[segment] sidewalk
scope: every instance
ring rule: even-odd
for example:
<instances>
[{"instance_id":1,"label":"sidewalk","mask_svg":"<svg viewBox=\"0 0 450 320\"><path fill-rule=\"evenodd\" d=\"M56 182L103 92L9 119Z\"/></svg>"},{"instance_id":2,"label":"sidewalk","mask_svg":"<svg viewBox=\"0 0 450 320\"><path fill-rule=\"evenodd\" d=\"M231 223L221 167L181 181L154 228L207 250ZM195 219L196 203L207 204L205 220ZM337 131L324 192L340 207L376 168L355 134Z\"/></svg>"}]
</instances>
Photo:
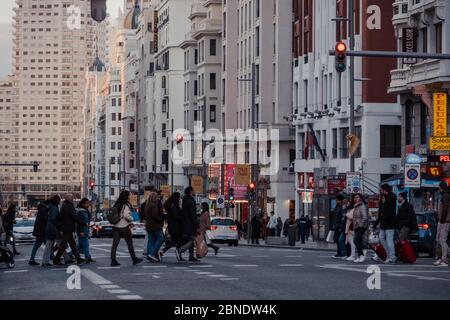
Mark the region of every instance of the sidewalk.
<instances>
[{"instance_id":1,"label":"sidewalk","mask_svg":"<svg viewBox=\"0 0 450 320\"><path fill-rule=\"evenodd\" d=\"M287 249L309 250L324 251L331 251L336 252L336 244L331 244L323 241L315 242L307 240L305 244L301 244L301 242L296 242L296 246L294 247L287 245L279 245L265 244L265 241L260 239L259 244L260 245L248 243L246 239L242 240L242 238L239 242L239 246L254 247L274 248Z\"/></svg>"}]
</instances>

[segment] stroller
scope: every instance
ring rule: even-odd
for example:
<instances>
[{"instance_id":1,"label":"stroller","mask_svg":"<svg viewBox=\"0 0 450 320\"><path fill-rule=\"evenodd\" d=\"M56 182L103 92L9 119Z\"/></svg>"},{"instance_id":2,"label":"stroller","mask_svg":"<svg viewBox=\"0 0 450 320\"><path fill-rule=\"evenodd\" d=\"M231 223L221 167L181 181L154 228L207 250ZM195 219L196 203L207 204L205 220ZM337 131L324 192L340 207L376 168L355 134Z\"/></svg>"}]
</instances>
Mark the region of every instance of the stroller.
<instances>
[{"instance_id":1,"label":"stroller","mask_svg":"<svg viewBox=\"0 0 450 320\"><path fill-rule=\"evenodd\" d=\"M6 246L4 246L0 245L0 263L5 263L8 268L14 268L15 264L14 259L14 255L12 251ZM12 242L13 239L11 238L6 242ZM1 244L1 240L0 238L0 242Z\"/></svg>"}]
</instances>

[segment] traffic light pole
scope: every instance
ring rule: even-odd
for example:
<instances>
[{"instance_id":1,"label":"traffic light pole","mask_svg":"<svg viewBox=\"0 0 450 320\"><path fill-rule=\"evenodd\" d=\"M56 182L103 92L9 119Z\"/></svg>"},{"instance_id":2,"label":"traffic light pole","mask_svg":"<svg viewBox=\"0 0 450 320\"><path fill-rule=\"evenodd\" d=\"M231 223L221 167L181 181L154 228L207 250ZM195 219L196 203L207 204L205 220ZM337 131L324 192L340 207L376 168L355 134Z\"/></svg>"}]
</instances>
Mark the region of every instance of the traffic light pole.
<instances>
[{"instance_id":1,"label":"traffic light pole","mask_svg":"<svg viewBox=\"0 0 450 320\"><path fill-rule=\"evenodd\" d=\"M354 69L355 63L354 56L350 56L350 68L349 72L350 90L349 96L350 104L350 133L355 135L355 67ZM355 21L354 17L355 13L354 6L354 0L350 0L348 8L349 30L350 40L349 38L350 46L350 50L354 52L355 46ZM350 155L350 171L353 172L355 171L355 159L354 155Z\"/></svg>"}]
</instances>

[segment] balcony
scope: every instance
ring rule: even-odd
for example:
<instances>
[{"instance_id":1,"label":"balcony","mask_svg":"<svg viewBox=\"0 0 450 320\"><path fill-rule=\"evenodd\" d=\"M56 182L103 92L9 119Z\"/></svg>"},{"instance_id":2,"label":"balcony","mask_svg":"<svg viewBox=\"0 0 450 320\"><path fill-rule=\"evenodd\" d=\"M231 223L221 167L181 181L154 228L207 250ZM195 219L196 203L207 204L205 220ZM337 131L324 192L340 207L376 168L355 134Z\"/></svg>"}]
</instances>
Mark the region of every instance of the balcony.
<instances>
[{"instance_id":1,"label":"balcony","mask_svg":"<svg viewBox=\"0 0 450 320\"><path fill-rule=\"evenodd\" d=\"M206 18L207 12L207 11L203 3L195 3L191 5L191 12L189 18L189 19L193 19L195 17L201 16L205 16Z\"/></svg>"},{"instance_id":2,"label":"balcony","mask_svg":"<svg viewBox=\"0 0 450 320\"><path fill-rule=\"evenodd\" d=\"M393 3L393 25L407 23L408 21L408 15L409 1L407 0L398 0Z\"/></svg>"},{"instance_id":3,"label":"balcony","mask_svg":"<svg viewBox=\"0 0 450 320\"><path fill-rule=\"evenodd\" d=\"M206 33L210 34L214 34L220 32L222 28L222 20L218 19L204 19L195 26L192 31L192 38L196 38Z\"/></svg>"}]
</instances>

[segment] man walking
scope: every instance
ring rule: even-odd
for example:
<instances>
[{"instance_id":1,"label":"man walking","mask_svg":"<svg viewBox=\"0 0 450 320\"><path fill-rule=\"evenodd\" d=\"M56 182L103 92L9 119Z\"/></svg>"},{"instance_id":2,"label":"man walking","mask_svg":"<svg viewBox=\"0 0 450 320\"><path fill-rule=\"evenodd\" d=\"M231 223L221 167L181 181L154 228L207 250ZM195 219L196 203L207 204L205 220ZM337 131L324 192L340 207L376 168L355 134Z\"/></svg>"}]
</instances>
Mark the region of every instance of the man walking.
<instances>
[{"instance_id":1,"label":"man walking","mask_svg":"<svg viewBox=\"0 0 450 320\"><path fill-rule=\"evenodd\" d=\"M182 210L183 232L183 240L185 243L179 250L177 247L176 251L177 259L181 261L182 260L182 253L189 250L189 261L198 262L199 260L194 257L194 240L197 233L198 228L199 224L197 216L196 203L194 197L195 193L193 188L189 186L185 190L185 195L182 201Z\"/></svg>"},{"instance_id":2,"label":"man walking","mask_svg":"<svg viewBox=\"0 0 450 320\"><path fill-rule=\"evenodd\" d=\"M450 191L446 182L441 182L439 187L441 194L441 199L439 209L439 220L437 234L436 238L439 243L441 247L442 253L442 257L433 264L440 267L448 266L448 252L449 248L447 243L447 239L449 234L450 228L450 212L449 214L450 206Z\"/></svg>"},{"instance_id":3,"label":"man walking","mask_svg":"<svg viewBox=\"0 0 450 320\"><path fill-rule=\"evenodd\" d=\"M53 265L61 265L61 257L66 249L68 243L69 244L73 255L74 255L77 261L77 265L83 263L85 260L81 258L77 248L77 246L73 237L73 233L75 232L77 222L80 226L85 227L86 223L82 219L77 216L76 211L74 204L74 198L72 194L68 194L65 199L62 205L60 212L59 223L61 227L62 237L62 241L60 245L57 253L53 260Z\"/></svg>"},{"instance_id":4,"label":"man walking","mask_svg":"<svg viewBox=\"0 0 450 320\"><path fill-rule=\"evenodd\" d=\"M6 247L8 242L12 237L13 254L15 255L19 255L19 253L16 249L16 243L13 231L14 224L16 224L16 220L17 206L13 203L11 203L8 208L6 213L2 216L3 221L3 227L5 231L6 236L5 241L5 245Z\"/></svg>"},{"instance_id":5,"label":"man walking","mask_svg":"<svg viewBox=\"0 0 450 320\"><path fill-rule=\"evenodd\" d=\"M45 232L47 224L49 207L48 209L49 202L46 201L39 203L36 218L34 225L33 234L35 237L35 242L32 249L31 256L29 261L29 265L36 266L40 264L35 261L35 257L38 250L45 242Z\"/></svg>"},{"instance_id":6,"label":"man walking","mask_svg":"<svg viewBox=\"0 0 450 320\"><path fill-rule=\"evenodd\" d=\"M306 233L307 231L307 226L308 222L304 214L302 214L302 215L298 220L298 227L300 239L302 244L305 244Z\"/></svg>"},{"instance_id":7,"label":"man walking","mask_svg":"<svg viewBox=\"0 0 450 320\"><path fill-rule=\"evenodd\" d=\"M337 254L333 258L341 258L346 257L345 239L342 235L344 231L343 221L345 216L344 217L343 201L344 199L342 195L337 195L336 200L336 205L333 211L333 215L334 219L333 224L333 230L335 231L334 235L334 239L337 244Z\"/></svg>"},{"instance_id":8,"label":"man walking","mask_svg":"<svg viewBox=\"0 0 450 320\"><path fill-rule=\"evenodd\" d=\"M387 251L388 257L384 263L395 263L396 261L395 247L394 242L394 238L396 223L396 215L397 199L396 195L392 192L391 187L387 184L382 184L380 192L385 199L384 203L380 209L380 214L376 221L374 226L375 228L380 224L380 231L379 236L380 242Z\"/></svg>"},{"instance_id":9,"label":"man walking","mask_svg":"<svg viewBox=\"0 0 450 320\"><path fill-rule=\"evenodd\" d=\"M408 202L407 197L407 192L401 192L398 196L398 204L399 204L397 217L396 218L396 222L398 233L398 237L400 241L405 241L409 239L409 235L414 231L418 230L417 220L416 219L416 215L413 206Z\"/></svg>"},{"instance_id":10,"label":"man walking","mask_svg":"<svg viewBox=\"0 0 450 320\"><path fill-rule=\"evenodd\" d=\"M79 243L79 248L81 248L84 254L87 263L95 263L90 254L89 245L89 229L90 219L89 207L91 206L90 202L87 198L83 198L78 205L77 212L78 217L87 225L85 226L77 225L77 235Z\"/></svg>"}]
</instances>

